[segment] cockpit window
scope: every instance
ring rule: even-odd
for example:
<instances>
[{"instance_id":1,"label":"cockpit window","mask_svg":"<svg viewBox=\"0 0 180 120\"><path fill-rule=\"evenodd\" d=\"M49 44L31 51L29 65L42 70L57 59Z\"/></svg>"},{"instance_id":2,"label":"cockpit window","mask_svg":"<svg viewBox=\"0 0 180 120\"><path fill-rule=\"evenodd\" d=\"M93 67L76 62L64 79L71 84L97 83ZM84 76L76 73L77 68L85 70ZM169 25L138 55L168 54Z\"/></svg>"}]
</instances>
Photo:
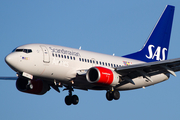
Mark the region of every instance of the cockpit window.
<instances>
[{"instance_id":1,"label":"cockpit window","mask_svg":"<svg viewBox=\"0 0 180 120\"><path fill-rule=\"evenodd\" d=\"M27 52L25 53L31 53L33 51L31 49L27 49Z\"/></svg>"},{"instance_id":2,"label":"cockpit window","mask_svg":"<svg viewBox=\"0 0 180 120\"><path fill-rule=\"evenodd\" d=\"M31 53L33 51L30 49L17 49L12 51L19 52Z\"/></svg>"},{"instance_id":3,"label":"cockpit window","mask_svg":"<svg viewBox=\"0 0 180 120\"><path fill-rule=\"evenodd\" d=\"M16 49L15 52L23 52L23 49Z\"/></svg>"},{"instance_id":4,"label":"cockpit window","mask_svg":"<svg viewBox=\"0 0 180 120\"><path fill-rule=\"evenodd\" d=\"M13 52L15 52L17 48L13 49L12 53Z\"/></svg>"}]
</instances>

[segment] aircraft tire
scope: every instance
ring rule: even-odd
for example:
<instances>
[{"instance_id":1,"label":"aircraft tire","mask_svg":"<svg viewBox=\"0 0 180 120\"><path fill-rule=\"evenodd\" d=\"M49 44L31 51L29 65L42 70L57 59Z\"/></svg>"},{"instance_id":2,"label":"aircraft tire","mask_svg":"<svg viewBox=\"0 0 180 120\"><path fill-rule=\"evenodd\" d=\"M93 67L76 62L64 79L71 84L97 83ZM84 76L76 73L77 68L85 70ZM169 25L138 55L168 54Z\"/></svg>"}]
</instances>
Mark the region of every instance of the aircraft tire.
<instances>
[{"instance_id":1,"label":"aircraft tire","mask_svg":"<svg viewBox=\"0 0 180 120\"><path fill-rule=\"evenodd\" d=\"M120 98L120 94L119 91L115 90L115 92L114 90L112 94L114 99L114 100L118 100Z\"/></svg>"},{"instance_id":2,"label":"aircraft tire","mask_svg":"<svg viewBox=\"0 0 180 120\"><path fill-rule=\"evenodd\" d=\"M66 96L65 99L66 106L67 104L68 106L72 104L72 97L71 96Z\"/></svg>"},{"instance_id":3,"label":"aircraft tire","mask_svg":"<svg viewBox=\"0 0 180 120\"><path fill-rule=\"evenodd\" d=\"M108 101L112 101L113 99L113 97L111 93L109 92L107 92L106 95L106 97Z\"/></svg>"},{"instance_id":4,"label":"aircraft tire","mask_svg":"<svg viewBox=\"0 0 180 120\"><path fill-rule=\"evenodd\" d=\"M77 105L79 101L79 99L77 95L73 95L72 98L72 103L73 105Z\"/></svg>"}]
</instances>

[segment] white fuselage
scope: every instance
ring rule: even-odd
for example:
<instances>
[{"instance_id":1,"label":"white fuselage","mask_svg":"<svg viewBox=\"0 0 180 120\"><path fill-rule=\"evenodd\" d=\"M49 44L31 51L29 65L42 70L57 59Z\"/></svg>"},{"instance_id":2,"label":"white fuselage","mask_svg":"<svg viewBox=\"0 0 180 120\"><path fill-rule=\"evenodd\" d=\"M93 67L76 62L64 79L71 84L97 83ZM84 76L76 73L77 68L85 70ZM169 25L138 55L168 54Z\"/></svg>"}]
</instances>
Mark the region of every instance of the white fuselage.
<instances>
[{"instance_id":1,"label":"white fuselage","mask_svg":"<svg viewBox=\"0 0 180 120\"><path fill-rule=\"evenodd\" d=\"M135 64L145 63L146 62L139 61L137 60L120 57L98 53L75 49L61 46L44 44L27 44L29 45L24 45L17 48L19 51L16 51L9 54L6 58L6 59L13 70L19 73L25 72L29 74L33 75L33 77L42 78L49 81L53 81L55 80L62 83L69 84L72 79L75 78L78 72L82 72L87 70L94 66L100 66L111 69L112 70L117 67ZM168 79L168 75L162 74L157 74L159 75L151 76L151 79L153 79L153 82L147 81L147 79L142 76L138 77L134 79L133 80L135 84L129 83L123 85L116 88L116 89L121 90L126 90L139 88L147 86L161 82ZM78 84L74 84L82 88L82 86L87 89L91 89L92 85L86 81L84 80L80 80L79 79ZM32 50L32 52L26 52L20 51L23 49L27 50Z\"/></svg>"}]
</instances>

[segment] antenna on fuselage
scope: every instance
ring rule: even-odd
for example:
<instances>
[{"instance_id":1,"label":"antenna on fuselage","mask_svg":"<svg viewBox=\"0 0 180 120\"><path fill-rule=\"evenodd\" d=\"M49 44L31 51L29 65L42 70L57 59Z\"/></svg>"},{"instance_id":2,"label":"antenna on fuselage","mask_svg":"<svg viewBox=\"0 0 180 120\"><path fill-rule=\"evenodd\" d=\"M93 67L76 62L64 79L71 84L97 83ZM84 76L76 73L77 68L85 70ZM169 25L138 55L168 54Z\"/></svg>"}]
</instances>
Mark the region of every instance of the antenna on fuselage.
<instances>
[{"instance_id":1,"label":"antenna on fuselage","mask_svg":"<svg viewBox=\"0 0 180 120\"><path fill-rule=\"evenodd\" d=\"M80 45L79 50L81 50L81 46Z\"/></svg>"}]
</instances>

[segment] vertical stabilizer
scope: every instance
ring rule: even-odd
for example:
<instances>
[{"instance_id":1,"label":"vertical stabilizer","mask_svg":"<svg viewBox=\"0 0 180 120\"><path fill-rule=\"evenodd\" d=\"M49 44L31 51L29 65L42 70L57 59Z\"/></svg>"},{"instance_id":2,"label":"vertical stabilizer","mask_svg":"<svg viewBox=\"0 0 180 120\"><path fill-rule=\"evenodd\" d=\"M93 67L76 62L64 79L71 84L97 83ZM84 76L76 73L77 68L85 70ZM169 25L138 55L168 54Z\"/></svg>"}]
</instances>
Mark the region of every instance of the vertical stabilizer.
<instances>
[{"instance_id":1,"label":"vertical stabilizer","mask_svg":"<svg viewBox=\"0 0 180 120\"><path fill-rule=\"evenodd\" d=\"M166 60L168 55L169 46L171 31L175 7L170 5L167 5L161 16L155 26L149 37L146 42L142 49L139 51L138 52L123 56L129 58L143 61L148 62L159 61Z\"/></svg>"}]
</instances>

